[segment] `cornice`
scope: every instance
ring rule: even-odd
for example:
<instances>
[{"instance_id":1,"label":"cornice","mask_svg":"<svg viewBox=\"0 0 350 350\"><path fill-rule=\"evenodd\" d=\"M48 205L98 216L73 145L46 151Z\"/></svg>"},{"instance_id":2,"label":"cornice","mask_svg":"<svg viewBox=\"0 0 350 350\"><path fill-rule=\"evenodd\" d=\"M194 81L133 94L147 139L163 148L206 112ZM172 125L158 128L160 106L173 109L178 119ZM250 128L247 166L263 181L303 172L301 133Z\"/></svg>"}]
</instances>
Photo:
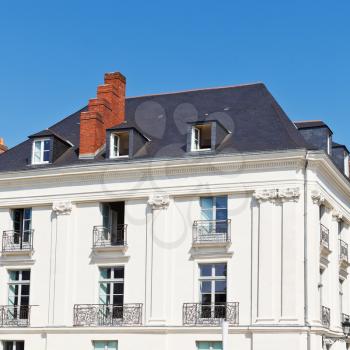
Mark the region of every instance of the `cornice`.
<instances>
[{"instance_id":1,"label":"cornice","mask_svg":"<svg viewBox=\"0 0 350 350\"><path fill-rule=\"evenodd\" d=\"M169 160L141 161L126 163L113 162L58 168L37 169L7 173L0 173L0 191L2 187L8 190L12 187L16 188L37 185L46 185L51 183L56 185L68 184L78 180L80 184L100 183L111 178L144 180L149 178L153 178L166 176L169 177L183 175L199 175L205 173L213 173L224 174L232 172L238 172L263 169L276 169L291 168L300 169L304 161L304 153L301 151L286 152L276 152L207 156L186 158Z\"/></svg>"}]
</instances>

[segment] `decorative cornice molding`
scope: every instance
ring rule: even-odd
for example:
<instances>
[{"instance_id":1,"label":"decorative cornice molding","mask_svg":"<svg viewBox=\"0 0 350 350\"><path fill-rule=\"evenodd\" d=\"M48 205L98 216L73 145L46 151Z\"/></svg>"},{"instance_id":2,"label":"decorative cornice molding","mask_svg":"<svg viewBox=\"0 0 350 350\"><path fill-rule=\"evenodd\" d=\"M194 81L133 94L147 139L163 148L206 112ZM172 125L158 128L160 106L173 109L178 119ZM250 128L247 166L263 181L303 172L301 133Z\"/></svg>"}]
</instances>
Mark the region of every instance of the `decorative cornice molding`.
<instances>
[{"instance_id":1,"label":"decorative cornice molding","mask_svg":"<svg viewBox=\"0 0 350 350\"><path fill-rule=\"evenodd\" d=\"M166 209L169 205L170 200L168 195L164 194L155 194L149 198L148 203L151 207L153 210Z\"/></svg>"},{"instance_id":2,"label":"decorative cornice molding","mask_svg":"<svg viewBox=\"0 0 350 350\"><path fill-rule=\"evenodd\" d=\"M71 202L54 202L52 208L53 212L57 215L70 215L72 210L72 206Z\"/></svg>"},{"instance_id":3,"label":"decorative cornice molding","mask_svg":"<svg viewBox=\"0 0 350 350\"><path fill-rule=\"evenodd\" d=\"M266 201L270 201L274 202L279 201L283 202L288 201L298 201L300 197L300 190L299 186L294 188L270 189L266 189L260 190L255 191L253 195L255 199L256 199L260 202Z\"/></svg>"}]
</instances>

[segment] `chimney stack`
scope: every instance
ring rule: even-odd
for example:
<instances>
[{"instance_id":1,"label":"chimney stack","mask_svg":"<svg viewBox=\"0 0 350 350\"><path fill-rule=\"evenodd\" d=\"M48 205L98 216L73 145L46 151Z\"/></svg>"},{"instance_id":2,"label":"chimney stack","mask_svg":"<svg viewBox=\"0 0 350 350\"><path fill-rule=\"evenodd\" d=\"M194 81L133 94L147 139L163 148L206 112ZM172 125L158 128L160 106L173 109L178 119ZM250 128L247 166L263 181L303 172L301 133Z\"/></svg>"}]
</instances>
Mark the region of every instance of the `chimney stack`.
<instances>
[{"instance_id":1,"label":"chimney stack","mask_svg":"<svg viewBox=\"0 0 350 350\"><path fill-rule=\"evenodd\" d=\"M4 143L4 139L2 138L0 138L0 154L1 154L7 151L8 149L8 148Z\"/></svg>"},{"instance_id":2,"label":"chimney stack","mask_svg":"<svg viewBox=\"0 0 350 350\"><path fill-rule=\"evenodd\" d=\"M125 120L125 97L126 79L120 72L116 72L112 73L106 73L104 77L104 84L97 87L97 98L90 99L88 105L88 110L80 113L80 146L79 157L85 159L94 158L104 145L106 141L106 129L121 123Z\"/></svg>"}]
</instances>

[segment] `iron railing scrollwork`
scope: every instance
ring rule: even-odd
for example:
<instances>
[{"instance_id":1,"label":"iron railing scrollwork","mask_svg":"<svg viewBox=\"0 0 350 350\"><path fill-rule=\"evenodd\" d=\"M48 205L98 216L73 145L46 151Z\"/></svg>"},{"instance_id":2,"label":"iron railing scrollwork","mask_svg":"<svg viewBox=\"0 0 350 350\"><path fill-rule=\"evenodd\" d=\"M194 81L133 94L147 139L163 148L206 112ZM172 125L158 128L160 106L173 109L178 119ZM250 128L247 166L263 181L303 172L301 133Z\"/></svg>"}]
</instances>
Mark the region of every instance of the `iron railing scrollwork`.
<instances>
[{"instance_id":1,"label":"iron railing scrollwork","mask_svg":"<svg viewBox=\"0 0 350 350\"><path fill-rule=\"evenodd\" d=\"M33 249L33 242L34 230L30 229L32 230L21 232L12 231L14 230L3 231L2 242L2 252L6 252L27 251L32 251Z\"/></svg>"},{"instance_id":2,"label":"iron railing scrollwork","mask_svg":"<svg viewBox=\"0 0 350 350\"><path fill-rule=\"evenodd\" d=\"M230 325L238 325L239 321L239 302L227 302L229 303L213 304L191 303L185 303L183 306L183 324L186 326L220 326L222 321L222 320L226 320Z\"/></svg>"},{"instance_id":3,"label":"iron railing scrollwork","mask_svg":"<svg viewBox=\"0 0 350 350\"><path fill-rule=\"evenodd\" d=\"M1 318L0 323L0 327L26 327L30 326L31 305L5 305L0 307L0 314Z\"/></svg>"},{"instance_id":4,"label":"iron railing scrollwork","mask_svg":"<svg viewBox=\"0 0 350 350\"><path fill-rule=\"evenodd\" d=\"M320 228L320 241L321 245L329 249L329 229L323 225L321 223Z\"/></svg>"},{"instance_id":5,"label":"iron railing scrollwork","mask_svg":"<svg viewBox=\"0 0 350 350\"><path fill-rule=\"evenodd\" d=\"M348 244L342 240L339 240L339 256L340 260L342 260L348 262Z\"/></svg>"},{"instance_id":6,"label":"iron railing scrollwork","mask_svg":"<svg viewBox=\"0 0 350 350\"><path fill-rule=\"evenodd\" d=\"M122 225L116 225L116 227L110 229L103 226L94 226L93 231L93 248L109 247L118 246L127 246L127 224Z\"/></svg>"},{"instance_id":7,"label":"iron railing scrollwork","mask_svg":"<svg viewBox=\"0 0 350 350\"><path fill-rule=\"evenodd\" d=\"M74 326L83 327L106 327L129 326L142 326L142 314L143 304L137 303L135 304L125 304L121 305L103 304L80 304L74 306Z\"/></svg>"},{"instance_id":8,"label":"iron railing scrollwork","mask_svg":"<svg viewBox=\"0 0 350 350\"><path fill-rule=\"evenodd\" d=\"M321 321L322 325L328 328L330 327L330 309L328 307L322 306L321 309Z\"/></svg>"},{"instance_id":9,"label":"iron railing scrollwork","mask_svg":"<svg viewBox=\"0 0 350 350\"><path fill-rule=\"evenodd\" d=\"M193 243L197 244L198 243L225 243L231 241L231 220L230 219L226 220L198 220L194 221L193 226Z\"/></svg>"}]
</instances>

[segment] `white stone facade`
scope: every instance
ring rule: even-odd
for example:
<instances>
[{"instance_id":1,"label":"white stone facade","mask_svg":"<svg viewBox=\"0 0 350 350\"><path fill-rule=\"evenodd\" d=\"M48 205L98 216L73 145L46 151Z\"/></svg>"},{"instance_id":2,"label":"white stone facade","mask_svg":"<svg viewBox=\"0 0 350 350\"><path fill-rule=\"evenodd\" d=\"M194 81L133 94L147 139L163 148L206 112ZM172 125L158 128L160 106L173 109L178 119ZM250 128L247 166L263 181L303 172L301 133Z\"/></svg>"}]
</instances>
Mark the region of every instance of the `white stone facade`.
<instances>
[{"instance_id":1,"label":"white stone facade","mask_svg":"<svg viewBox=\"0 0 350 350\"><path fill-rule=\"evenodd\" d=\"M184 325L183 304L199 302L199 263L227 263L227 302L239 302L239 323L229 327L228 348L243 350L317 350L329 347L336 350L347 349L344 342L334 342L333 338L342 336L341 313L350 314L350 288L345 260L340 263L339 239L348 243L350 239L350 184L324 153L301 151L282 152L223 156L152 162L109 163L61 168L34 169L21 172L0 174L0 230L5 231L12 228L11 209L32 207L33 252L3 252L0 261L0 305L8 305L9 270L30 270L30 325L26 327L13 326L0 328L0 341L25 341L25 350L93 350L95 341L118 341L118 350L195 350L198 341L221 341L221 327ZM129 326L74 326L74 304L99 304L99 267L124 266L124 304L142 304L142 324ZM228 217L231 221L231 243L193 245L193 223L200 218L200 196L228 195ZM127 246L122 249L93 249L93 227L102 223L101 202L124 201L127 230ZM320 247L320 224L329 230L329 247ZM330 309L330 326L322 325L321 306ZM339 220L344 224L340 238L338 231ZM320 223L320 205L324 205L325 211ZM339 279L342 279L342 298L339 293ZM320 268L323 272L320 283Z\"/></svg>"}]
</instances>

